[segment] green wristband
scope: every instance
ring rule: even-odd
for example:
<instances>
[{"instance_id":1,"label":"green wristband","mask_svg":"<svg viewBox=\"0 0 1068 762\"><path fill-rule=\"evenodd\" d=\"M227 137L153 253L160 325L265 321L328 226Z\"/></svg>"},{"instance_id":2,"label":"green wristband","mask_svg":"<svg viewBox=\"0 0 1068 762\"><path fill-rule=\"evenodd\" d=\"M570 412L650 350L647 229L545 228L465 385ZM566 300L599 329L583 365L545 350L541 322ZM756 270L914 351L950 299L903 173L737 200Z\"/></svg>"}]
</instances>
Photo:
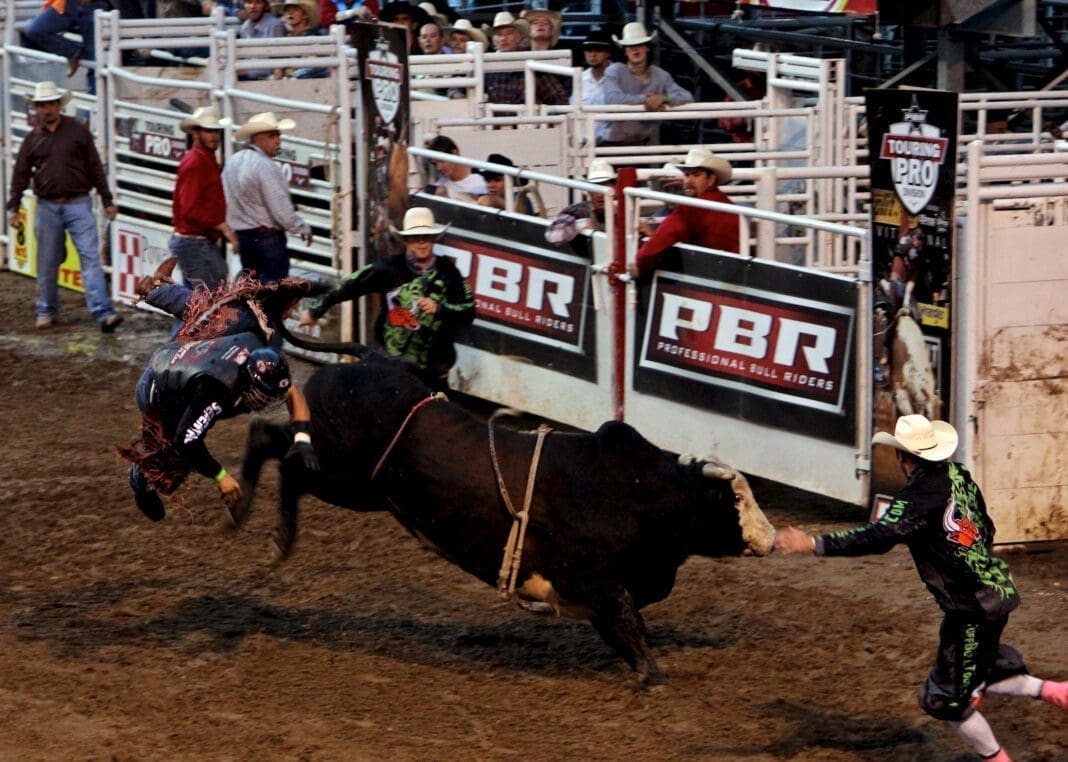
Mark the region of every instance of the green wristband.
<instances>
[{"instance_id":1,"label":"green wristband","mask_svg":"<svg viewBox=\"0 0 1068 762\"><path fill-rule=\"evenodd\" d=\"M223 479L227 477L228 473L224 466L214 478L214 480L217 484L222 482Z\"/></svg>"}]
</instances>

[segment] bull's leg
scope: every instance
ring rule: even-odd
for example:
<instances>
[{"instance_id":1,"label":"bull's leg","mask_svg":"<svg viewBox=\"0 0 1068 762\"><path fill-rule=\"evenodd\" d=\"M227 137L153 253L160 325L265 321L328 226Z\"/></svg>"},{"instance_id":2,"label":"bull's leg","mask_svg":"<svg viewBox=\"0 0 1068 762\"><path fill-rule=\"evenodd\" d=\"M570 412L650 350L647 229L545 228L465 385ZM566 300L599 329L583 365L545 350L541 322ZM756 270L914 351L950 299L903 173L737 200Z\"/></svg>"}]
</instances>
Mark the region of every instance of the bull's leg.
<instances>
[{"instance_id":1,"label":"bull's leg","mask_svg":"<svg viewBox=\"0 0 1068 762\"><path fill-rule=\"evenodd\" d=\"M299 507L299 499L305 492L304 486L305 470L298 464L283 460L281 467L280 496L276 529L273 540L278 561L285 560L290 554L296 539Z\"/></svg>"},{"instance_id":2,"label":"bull's leg","mask_svg":"<svg viewBox=\"0 0 1068 762\"><path fill-rule=\"evenodd\" d=\"M264 419L254 418L250 424L240 479L241 496L236 504L227 508L227 515L233 528L240 527L248 517L263 466L271 458L283 459L292 441L292 434L288 424L272 423Z\"/></svg>"},{"instance_id":3,"label":"bull's leg","mask_svg":"<svg viewBox=\"0 0 1068 762\"><path fill-rule=\"evenodd\" d=\"M604 640L618 652L639 675L642 682L647 685L661 684L666 681L655 660L647 641L644 621L629 592L620 587L601 596L594 602L591 623Z\"/></svg>"}]
</instances>

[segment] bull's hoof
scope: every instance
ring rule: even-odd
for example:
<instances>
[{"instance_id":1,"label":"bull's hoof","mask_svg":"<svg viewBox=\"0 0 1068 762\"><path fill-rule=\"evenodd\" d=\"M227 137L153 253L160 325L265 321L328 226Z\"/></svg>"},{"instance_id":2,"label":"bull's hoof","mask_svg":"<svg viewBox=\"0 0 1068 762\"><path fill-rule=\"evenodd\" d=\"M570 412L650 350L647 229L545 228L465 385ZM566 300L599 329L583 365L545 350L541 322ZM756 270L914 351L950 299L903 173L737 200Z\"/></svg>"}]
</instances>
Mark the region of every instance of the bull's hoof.
<instances>
[{"instance_id":1,"label":"bull's hoof","mask_svg":"<svg viewBox=\"0 0 1068 762\"><path fill-rule=\"evenodd\" d=\"M242 484L242 493L240 498L232 505L224 504L224 513L225 523L228 529L235 530L239 529L246 521L250 513L252 494L251 489L246 489L244 484Z\"/></svg>"},{"instance_id":2,"label":"bull's hoof","mask_svg":"<svg viewBox=\"0 0 1068 762\"><path fill-rule=\"evenodd\" d=\"M285 529L277 528L274 533L272 539L271 546L274 562L279 563L285 561L290 555L294 546L295 537L293 533Z\"/></svg>"},{"instance_id":3,"label":"bull's hoof","mask_svg":"<svg viewBox=\"0 0 1068 762\"><path fill-rule=\"evenodd\" d=\"M644 690L653 689L667 685L667 680L665 676L656 666L640 675L639 687Z\"/></svg>"}]
</instances>

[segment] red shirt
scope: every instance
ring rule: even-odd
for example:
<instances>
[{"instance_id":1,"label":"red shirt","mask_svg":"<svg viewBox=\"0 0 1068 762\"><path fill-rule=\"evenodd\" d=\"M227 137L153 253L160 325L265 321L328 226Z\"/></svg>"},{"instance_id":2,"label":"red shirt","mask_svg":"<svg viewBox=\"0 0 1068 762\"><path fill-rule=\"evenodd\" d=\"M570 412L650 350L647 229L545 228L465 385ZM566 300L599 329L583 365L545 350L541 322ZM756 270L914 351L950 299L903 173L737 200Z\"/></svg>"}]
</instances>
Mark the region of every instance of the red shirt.
<instances>
[{"instance_id":1,"label":"red shirt","mask_svg":"<svg viewBox=\"0 0 1068 762\"><path fill-rule=\"evenodd\" d=\"M194 145L183 157L178 167L172 205L172 222L176 233L188 235L204 235L216 240L221 234L214 228L225 221L226 205L219 166L214 153L198 145Z\"/></svg>"},{"instance_id":2,"label":"red shirt","mask_svg":"<svg viewBox=\"0 0 1068 762\"><path fill-rule=\"evenodd\" d=\"M677 243L685 243L737 253L739 249L739 216L731 213L680 205L670 212L654 233L639 249L636 256L636 264L641 272L650 272L656 269L661 253ZM726 203L732 203L723 191L715 187L709 187L697 199Z\"/></svg>"}]
</instances>

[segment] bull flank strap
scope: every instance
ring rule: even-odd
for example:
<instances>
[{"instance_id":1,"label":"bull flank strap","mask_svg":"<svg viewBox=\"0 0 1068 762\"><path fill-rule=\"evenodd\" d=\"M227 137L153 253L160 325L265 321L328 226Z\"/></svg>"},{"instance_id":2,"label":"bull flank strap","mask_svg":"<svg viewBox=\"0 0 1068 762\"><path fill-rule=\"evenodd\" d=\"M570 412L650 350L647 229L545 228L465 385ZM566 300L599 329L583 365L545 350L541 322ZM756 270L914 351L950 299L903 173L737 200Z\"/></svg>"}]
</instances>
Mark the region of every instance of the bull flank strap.
<instances>
[{"instance_id":1,"label":"bull flank strap","mask_svg":"<svg viewBox=\"0 0 1068 762\"><path fill-rule=\"evenodd\" d=\"M434 400L441 399L447 400L446 394L438 392L421 400L415 404L409 412L396 433L373 469L371 476L373 482L394 447L410 421L421 408Z\"/></svg>"}]
</instances>

